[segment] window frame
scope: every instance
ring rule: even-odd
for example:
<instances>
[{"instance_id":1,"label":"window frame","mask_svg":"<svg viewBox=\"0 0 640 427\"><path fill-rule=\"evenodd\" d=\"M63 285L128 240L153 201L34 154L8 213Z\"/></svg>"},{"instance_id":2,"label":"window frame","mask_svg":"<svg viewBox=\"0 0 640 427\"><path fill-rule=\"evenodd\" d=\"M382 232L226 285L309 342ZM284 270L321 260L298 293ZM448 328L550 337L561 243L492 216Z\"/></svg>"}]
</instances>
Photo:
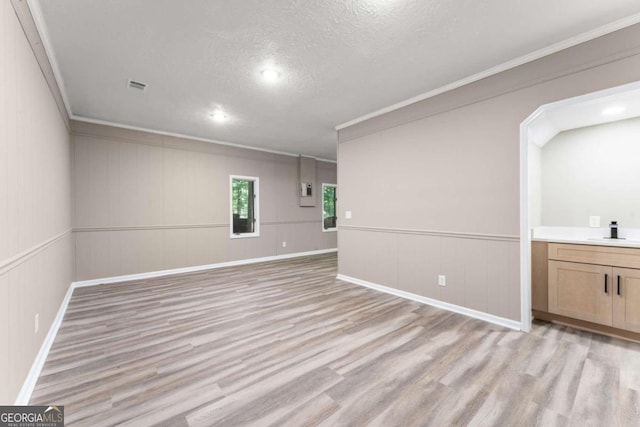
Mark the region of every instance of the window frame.
<instances>
[{"instance_id":1,"label":"window frame","mask_svg":"<svg viewBox=\"0 0 640 427\"><path fill-rule=\"evenodd\" d=\"M230 201L229 210L229 221L230 239L247 238L260 237L260 225L259 192L259 177L246 176L242 175L229 175L229 203ZM253 204L254 230L252 233L234 233L233 224L233 182L234 180L253 181L253 186L254 200Z\"/></svg>"},{"instance_id":2,"label":"window frame","mask_svg":"<svg viewBox=\"0 0 640 427\"><path fill-rule=\"evenodd\" d=\"M337 184L327 183L322 183L321 188L321 210L320 208L321 214L321 227L323 232L337 232L337 222L338 218L337 211ZM336 223L336 227L329 228L325 228L324 225L325 218L324 215L324 193L325 187L329 187L334 188L334 200L335 200L334 204Z\"/></svg>"}]
</instances>

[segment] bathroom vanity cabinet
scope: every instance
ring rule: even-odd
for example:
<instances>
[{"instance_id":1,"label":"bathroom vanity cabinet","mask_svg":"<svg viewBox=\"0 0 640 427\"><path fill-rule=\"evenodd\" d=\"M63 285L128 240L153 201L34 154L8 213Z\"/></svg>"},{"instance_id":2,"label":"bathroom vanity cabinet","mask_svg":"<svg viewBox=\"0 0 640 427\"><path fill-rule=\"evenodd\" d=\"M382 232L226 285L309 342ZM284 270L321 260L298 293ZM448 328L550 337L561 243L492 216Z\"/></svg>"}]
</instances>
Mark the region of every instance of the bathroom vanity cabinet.
<instances>
[{"instance_id":1,"label":"bathroom vanity cabinet","mask_svg":"<svg viewBox=\"0 0 640 427\"><path fill-rule=\"evenodd\" d=\"M533 242L532 251L532 307L534 311L534 317L565 323L610 334L638 340L640 335L640 248L619 247L611 246L538 242Z\"/></svg>"}]
</instances>

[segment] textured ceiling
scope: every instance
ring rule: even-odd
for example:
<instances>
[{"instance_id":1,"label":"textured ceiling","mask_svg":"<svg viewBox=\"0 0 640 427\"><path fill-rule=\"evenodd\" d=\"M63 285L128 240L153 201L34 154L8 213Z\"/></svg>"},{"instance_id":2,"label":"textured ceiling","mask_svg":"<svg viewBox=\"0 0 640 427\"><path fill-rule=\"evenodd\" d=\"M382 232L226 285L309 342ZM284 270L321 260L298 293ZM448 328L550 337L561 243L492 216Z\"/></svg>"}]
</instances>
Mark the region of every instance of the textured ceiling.
<instances>
[{"instance_id":1,"label":"textured ceiling","mask_svg":"<svg viewBox=\"0 0 640 427\"><path fill-rule=\"evenodd\" d=\"M331 159L336 157L336 125L439 87L625 17L640 12L638 0L583 1L579 0L258 0L30 0L34 11L42 14L45 32L63 81L72 115L173 133ZM271 66L281 71L281 79L273 85L261 80L260 70ZM125 88L127 79L139 80L149 86L144 93ZM208 115L218 108L228 115L227 123L217 124Z\"/></svg>"}]
</instances>

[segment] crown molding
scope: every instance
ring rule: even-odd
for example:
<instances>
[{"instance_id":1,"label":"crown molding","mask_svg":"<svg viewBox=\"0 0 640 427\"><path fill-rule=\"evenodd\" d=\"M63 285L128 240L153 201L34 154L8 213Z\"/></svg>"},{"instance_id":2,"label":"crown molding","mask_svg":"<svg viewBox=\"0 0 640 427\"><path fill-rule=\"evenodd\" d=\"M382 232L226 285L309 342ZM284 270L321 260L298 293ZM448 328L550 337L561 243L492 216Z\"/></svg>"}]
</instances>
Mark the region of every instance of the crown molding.
<instances>
[{"instance_id":1,"label":"crown molding","mask_svg":"<svg viewBox=\"0 0 640 427\"><path fill-rule=\"evenodd\" d=\"M344 129L365 121L402 108L453 90L525 64L608 34L636 24L640 23L640 12L591 30L520 57L506 62L478 73L416 96L361 116L336 126L337 131Z\"/></svg>"},{"instance_id":2,"label":"crown molding","mask_svg":"<svg viewBox=\"0 0 640 427\"><path fill-rule=\"evenodd\" d=\"M46 24L43 17L42 11L38 2L33 0L27 0L26 2L32 16L36 29L39 34L46 55L63 102L66 111L69 118L72 118L72 112L69 100L66 91L64 81L53 50Z\"/></svg>"}]
</instances>

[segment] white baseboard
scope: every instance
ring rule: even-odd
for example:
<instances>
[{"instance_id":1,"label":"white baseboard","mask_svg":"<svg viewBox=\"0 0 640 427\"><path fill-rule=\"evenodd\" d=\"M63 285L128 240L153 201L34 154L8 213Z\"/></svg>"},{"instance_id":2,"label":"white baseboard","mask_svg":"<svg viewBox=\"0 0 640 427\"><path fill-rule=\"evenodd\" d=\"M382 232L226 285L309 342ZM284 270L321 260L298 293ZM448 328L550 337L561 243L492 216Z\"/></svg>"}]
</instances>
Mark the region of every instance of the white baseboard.
<instances>
[{"instance_id":1,"label":"white baseboard","mask_svg":"<svg viewBox=\"0 0 640 427\"><path fill-rule=\"evenodd\" d=\"M369 288L389 294L418 302L474 318L516 330L521 330L521 323L513 320L504 318L479 311L437 300L407 292L344 275L338 273L337 278L344 281Z\"/></svg>"},{"instance_id":2,"label":"white baseboard","mask_svg":"<svg viewBox=\"0 0 640 427\"><path fill-rule=\"evenodd\" d=\"M68 305L72 296L74 288L72 283L68 289L51 326L42 344L29 372L15 401L14 405L21 406L28 405L32 394L53 343L63 319Z\"/></svg>"},{"instance_id":3,"label":"white baseboard","mask_svg":"<svg viewBox=\"0 0 640 427\"><path fill-rule=\"evenodd\" d=\"M63 300L56 316L24 382L22 387L14 404L19 406L28 405L34 389L64 316L72 295L75 288L104 284L151 278L169 275L200 271L212 269L286 259L337 252L336 248L295 253L266 257L249 259L206 265L128 275L83 281L75 282L71 283Z\"/></svg>"},{"instance_id":4,"label":"white baseboard","mask_svg":"<svg viewBox=\"0 0 640 427\"><path fill-rule=\"evenodd\" d=\"M137 280L142 280L150 278L208 270L257 263L287 259L308 256L337 252L337 248L326 249L304 252L300 252L288 254L232 261L212 264L189 267L158 271L135 274L73 282L73 287L82 287L123 282Z\"/></svg>"}]
</instances>

